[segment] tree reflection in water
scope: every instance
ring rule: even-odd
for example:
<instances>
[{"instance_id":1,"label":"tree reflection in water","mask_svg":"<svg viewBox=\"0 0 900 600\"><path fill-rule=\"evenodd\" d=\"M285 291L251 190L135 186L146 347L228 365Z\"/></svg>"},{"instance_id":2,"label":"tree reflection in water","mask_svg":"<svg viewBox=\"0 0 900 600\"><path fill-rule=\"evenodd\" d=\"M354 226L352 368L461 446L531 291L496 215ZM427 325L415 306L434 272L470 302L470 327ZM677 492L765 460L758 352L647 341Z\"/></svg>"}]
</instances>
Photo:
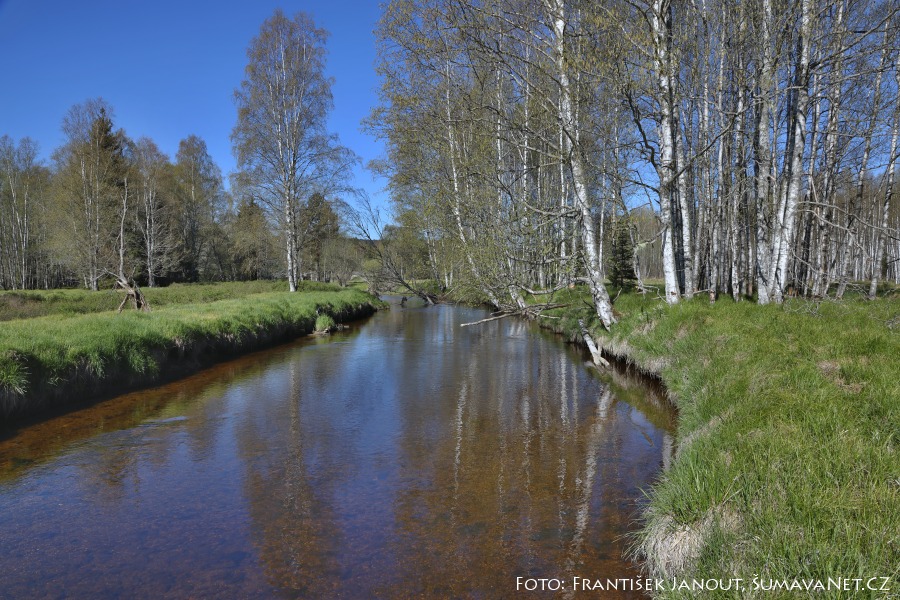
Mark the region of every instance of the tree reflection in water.
<instances>
[{"instance_id":1,"label":"tree reflection in water","mask_svg":"<svg viewBox=\"0 0 900 600\"><path fill-rule=\"evenodd\" d=\"M672 414L654 393L624 374L610 379L584 365L583 354L521 321L501 320L466 329L458 326L484 314L475 309L408 306L380 314L352 332L261 353L130 399L143 422L129 421L92 437L82 431L68 443L56 442L28 455L34 467L17 458L1 457L10 467L0 479L0 558L7 592L22 595L140 593L175 597L229 594L243 597L508 596L515 593L516 577L635 577L635 568L622 559L623 537L632 527L642 490L654 480L671 449ZM42 553L53 558L21 570L18 555ZM33 438L28 444L0 443L0 454L37 448ZM41 425L59 437L68 425ZM64 485L75 468L77 485Z\"/></svg>"}]
</instances>

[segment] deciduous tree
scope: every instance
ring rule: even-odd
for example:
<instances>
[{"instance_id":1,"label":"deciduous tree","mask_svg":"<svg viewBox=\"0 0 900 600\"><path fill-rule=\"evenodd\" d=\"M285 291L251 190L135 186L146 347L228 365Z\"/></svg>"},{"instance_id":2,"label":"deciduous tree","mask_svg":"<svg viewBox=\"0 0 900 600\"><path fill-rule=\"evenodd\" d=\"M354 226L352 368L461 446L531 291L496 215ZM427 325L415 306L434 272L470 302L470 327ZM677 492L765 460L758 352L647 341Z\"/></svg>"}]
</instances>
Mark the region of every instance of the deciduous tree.
<instances>
[{"instance_id":1,"label":"deciduous tree","mask_svg":"<svg viewBox=\"0 0 900 600\"><path fill-rule=\"evenodd\" d=\"M338 144L337 137L326 130L326 119L332 107L331 79L325 75L326 31L316 27L311 17L301 12L288 19L280 9L262 24L259 35L250 42L244 80L235 94L239 118L231 136L239 165L256 190L256 195L269 209L280 230L285 248L287 275L290 290L295 291L303 273L301 253L306 241L301 215L305 200L315 193L330 195L343 188L356 157L352 152Z\"/></svg>"}]
</instances>

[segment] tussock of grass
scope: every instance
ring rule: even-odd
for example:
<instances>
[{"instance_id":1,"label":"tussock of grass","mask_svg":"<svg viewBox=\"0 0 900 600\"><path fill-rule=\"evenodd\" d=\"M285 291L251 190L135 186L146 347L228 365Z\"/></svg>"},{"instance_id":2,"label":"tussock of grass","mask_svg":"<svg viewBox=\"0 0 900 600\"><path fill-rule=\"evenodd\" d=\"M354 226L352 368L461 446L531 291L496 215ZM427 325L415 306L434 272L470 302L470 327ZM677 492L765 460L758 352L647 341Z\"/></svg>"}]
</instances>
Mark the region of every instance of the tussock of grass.
<instances>
[{"instance_id":1,"label":"tussock of grass","mask_svg":"<svg viewBox=\"0 0 900 600\"><path fill-rule=\"evenodd\" d=\"M637 542L652 574L694 578L758 576L775 579L846 577L891 577L892 594L900 591L900 375L900 328L892 325L900 314L900 300L895 296L873 302L858 300L813 305L797 299L781 307L722 300L713 305L701 299L669 307L635 294L622 295L615 306L622 319L609 335L595 325L597 342L661 376L679 409L679 445L677 458L653 489L646 522ZM551 323L574 338L577 316L590 316L589 307L570 307ZM843 592L843 597L879 597L879 592Z\"/></svg>"},{"instance_id":2,"label":"tussock of grass","mask_svg":"<svg viewBox=\"0 0 900 600\"><path fill-rule=\"evenodd\" d=\"M336 323L330 315L326 314L321 314L316 318L315 327L315 332L322 333L326 333L330 332L335 329Z\"/></svg>"},{"instance_id":3,"label":"tussock of grass","mask_svg":"<svg viewBox=\"0 0 900 600\"><path fill-rule=\"evenodd\" d=\"M60 314L24 320L14 320L0 324L0 407L4 414L28 409L49 399L69 400L74 396L95 391L111 383L126 385L130 382L152 379L164 365L211 362L211 357L250 349L313 331L318 309L341 321L371 313L378 301L363 291L321 287L323 291L258 293L240 298L190 304L174 302L149 312L97 313L69 316Z\"/></svg>"}]
</instances>

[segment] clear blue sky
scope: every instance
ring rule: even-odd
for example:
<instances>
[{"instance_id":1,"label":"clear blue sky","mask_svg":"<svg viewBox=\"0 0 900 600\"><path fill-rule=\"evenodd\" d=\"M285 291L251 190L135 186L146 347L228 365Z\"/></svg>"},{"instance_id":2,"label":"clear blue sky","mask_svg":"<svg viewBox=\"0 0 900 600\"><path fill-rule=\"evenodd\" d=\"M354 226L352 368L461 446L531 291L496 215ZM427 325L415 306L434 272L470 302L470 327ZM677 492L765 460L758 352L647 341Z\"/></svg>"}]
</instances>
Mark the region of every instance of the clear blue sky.
<instances>
[{"instance_id":1,"label":"clear blue sky","mask_svg":"<svg viewBox=\"0 0 900 600\"><path fill-rule=\"evenodd\" d=\"M89 98L102 97L114 107L115 124L133 138L150 136L173 160L180 140L193 133L203 138L226 179L235 166L229 136L237 116L232 94L243 79L247 46L265 20L279 7L289 16L300 10L310 13L319 27L329 30L327 73L335 79L330 129L366 162L382 153L382 145L360 131L360 124L376 101L377 78L374 72L375 52L373 30L380 13L378 1L306 0L279 3L262 0L220 0L215 2L156 0L139 2L131 0L0 0L0 132L17 140L28 135L39 143L42 158L48 161L53 150L64 142L60 124L68 108ZM359 167L354 185L364 188L379 204L385 202L384 184Z\"/></svg>"}]
</instances>

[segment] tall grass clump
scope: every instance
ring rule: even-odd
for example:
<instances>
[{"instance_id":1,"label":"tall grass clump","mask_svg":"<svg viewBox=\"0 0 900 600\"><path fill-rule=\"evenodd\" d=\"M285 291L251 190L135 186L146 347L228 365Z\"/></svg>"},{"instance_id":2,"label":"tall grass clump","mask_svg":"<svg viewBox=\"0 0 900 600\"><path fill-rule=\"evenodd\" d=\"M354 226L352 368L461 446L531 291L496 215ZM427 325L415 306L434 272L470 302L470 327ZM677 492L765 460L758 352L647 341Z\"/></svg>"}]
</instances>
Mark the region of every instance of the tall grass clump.
<instances>
[{"instance_id":1,"label":"tall grass clump","mask_svg":"<svg viewBox=\"0 0 900 600\"><path fill-rule=\"evenodd\" d=\"M321 314L317 316L315 324L315 332L324 333L328 333L335 329L336 325L334 318L327 314Z\"/></svg>"},{"instance_id":2,"label":"tall grass clump","mask_svg":"<svg viewBox=\"0 0 900 600\"><path fill-rule=\"evenodd\" d=\"M669 308L658 300L624 293L615 304L621 320L610 334L595 325L594 334L607 351L627 357L642 369L660 375L679 411L677 458L650 492L650 503L634 546L651 575L667 577L745 579L745 593L708 592L705 597L797 596L796 589L764 594L751 588L754 575L763 580L816 580L888 577L890 591L828 589L819 597L885 597L900 593L900 339L900 300L895 296L873 302L852 299L841 303L792 300L782 306L760 306L747 302L693 300ZM590 308L575 303L550 323L575 338L571 323L577 316L590 317ZM667 590L662 597L692 597L692 592Z\"/></svg>"}]
</instances>

